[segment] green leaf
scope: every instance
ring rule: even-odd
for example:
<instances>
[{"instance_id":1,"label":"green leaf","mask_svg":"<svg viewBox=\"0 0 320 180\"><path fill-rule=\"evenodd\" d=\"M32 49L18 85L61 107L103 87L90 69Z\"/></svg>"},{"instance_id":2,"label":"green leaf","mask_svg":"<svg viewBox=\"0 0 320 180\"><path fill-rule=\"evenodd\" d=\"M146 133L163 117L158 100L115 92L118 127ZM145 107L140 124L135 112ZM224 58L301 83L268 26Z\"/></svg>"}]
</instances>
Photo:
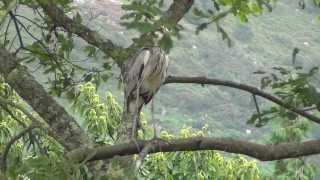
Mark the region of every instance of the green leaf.
<instances>
[{"instance_id":1,"label":"green leaf","mask_svg":"<svg viewBox=\"0 0 320 180\"><path fill-rule=\"evenodd\" d=\"M169 53L170 49L173 48L173 42L169 34L164 34L160 41L159 42L160 47L166 52Z\"/></svg>"},{"instance_id":2,"label":"green leaf","mask_svg":"<svg viewBox=\"0 0 320 180\"><path fill-rule=\"evenodd\" d=\"M200 32L201 31L205 29L206 27L207 29L208 23L203 23L199 25L196 29L196 34L198 35Z\"/></svg>"},{"instance_id":3,"label":"green leaf","mask_svg":"<svg viewBox=\"0 0 320 180\"><path fill-rule=\"evenodd\" d=\"M193 10L193 14L196 16L203 18L208 18L209 16L203 12L203 11L198 8L195 7Z\"/></svg>"},{"instance_id":4,"label":"green leaf","mask_svg":"<svg viewBox=\"0 0 320 180\"><path fill-rule=\"evenodd\" d=\"M223 40L227 40L227 43L230 48L232 45L231 39L225 30L220 26L218 22L216 23L217 27L217 30L220 34L221 32L222 38Z\"/></svg>"},{"instance_id":5,"label":"green leaf","mask_svg":"<svg viewBox=\"0 0 320 180\"><path fill-rule=\"evenodd\" d=\"M92 46L88 45L90 46L86 46L84 50L87 54L88 57L96 57L97 55L97 51L96 47Z\"/></svg>"},{"instance_id":6,"label":"green leaf","mask_svg":"<svg viewBox=\"0 0 320 180\"><path fill-rule=\"evenodd\" d=\"M120 24L124 26L128 29L135 29L142 33L146 33L154 31L157 28L154 25L147 22L123 22Z\"/></svg>"}]
</instances>

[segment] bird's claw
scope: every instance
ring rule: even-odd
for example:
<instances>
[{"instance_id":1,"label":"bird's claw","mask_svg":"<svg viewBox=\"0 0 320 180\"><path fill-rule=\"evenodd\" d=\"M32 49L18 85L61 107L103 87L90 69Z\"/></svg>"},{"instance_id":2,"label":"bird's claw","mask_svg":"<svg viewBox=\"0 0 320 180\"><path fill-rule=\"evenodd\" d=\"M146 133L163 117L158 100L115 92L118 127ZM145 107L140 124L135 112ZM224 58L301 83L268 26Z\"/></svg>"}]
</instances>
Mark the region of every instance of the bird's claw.
<instances>
[{"instance_id":1,"label":"bird's claw","mask_svg":"<svg viewBox=\"0 0 320 180\"><path fill-rule=\"evenodd\" d=\"M138 142L136 138L133 137L129 140L135 144L138 151L139 153L141 150L141 149Z\"/></svg>"}]
</instances>

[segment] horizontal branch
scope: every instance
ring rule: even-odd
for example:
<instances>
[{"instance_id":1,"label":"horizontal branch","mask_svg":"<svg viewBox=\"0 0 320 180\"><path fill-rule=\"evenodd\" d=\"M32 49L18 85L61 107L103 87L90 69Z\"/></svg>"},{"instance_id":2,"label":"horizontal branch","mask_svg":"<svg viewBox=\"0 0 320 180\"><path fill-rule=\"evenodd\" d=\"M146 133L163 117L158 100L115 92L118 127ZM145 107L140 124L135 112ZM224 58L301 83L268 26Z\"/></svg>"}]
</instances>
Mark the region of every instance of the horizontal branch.
<instances>
[{"instance_id":1,"label":"horizontal branch","mask_svg":"<svg viewBox=\"0 0 320 180\"><path fill-rule=\"evenodd\" d=\"M165 82L165 84L174 83L182 83L199 84L203 85L205 84L223 86L229 87L242 90L264 98L279 105L308 119L314 122L319 123L320 123L320 118L309 113L308 112L301 109L298 109L294 107L289 104L284 103L282 100L277 97L270 94L259 89L255 87L240 83L229 81L218 79L202 77L186 77L172 76L168 76Z\"/></svg>"},{"instance_id":2,"label":"horizontal branch","mask_svg":"<svg viewBox=\"0 0 320 180\"><path fill-rule=\"evenodd\" d=\"M211 150L215 150L246 155L263 161L268 161L284 159L316 154L320 153L320 140L312 140L300 143L283 143L275 145L264 145L253 143L247 141L235 140L231 138L218 138L196 137L192 137L194 138L178 139L167 141L160 140L142 141L127 143L111 146L105 146L89 149L80 149L70 152L68 157L74 161L80 161L80 162L86 158L87 154L96 153L90 160L91 161L114 158L116 156L124 156L128 155L139 154L139 150L151 144L154 146L150 149L149 153L166 152L188 151Z\"/></svg>"}]
</instances>

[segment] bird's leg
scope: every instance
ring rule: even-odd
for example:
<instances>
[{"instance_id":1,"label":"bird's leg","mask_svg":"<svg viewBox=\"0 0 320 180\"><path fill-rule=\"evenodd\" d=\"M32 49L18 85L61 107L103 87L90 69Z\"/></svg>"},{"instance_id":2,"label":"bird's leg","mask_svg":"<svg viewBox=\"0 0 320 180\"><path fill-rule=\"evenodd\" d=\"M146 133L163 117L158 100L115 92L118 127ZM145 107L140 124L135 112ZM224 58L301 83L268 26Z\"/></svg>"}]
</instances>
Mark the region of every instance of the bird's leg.
<instances>
[{"instance_id":1,"label":"bird's leg","mask_svg":"<svg viewBox=\"0 0 320 180\"><path fill-rule=\"evenodd\" d=\"M138 111L139 107L138 109L139 93L139 83L136 91L136 100L134 110L134 115L132 127L132 132L131 137L132 139L136 139L137 134L136 133L137 129L137 125Z\"/></svg>"},{"instance_id":2,"label":"bird's leg","mask_svg":"<svg viewBox=\"0 0 320 180\"><path fill-rule=\"evenodd\" d=\"M160 134L160 129L161 127L159 125L159 119L155 118L154 115L154 99L152 99L151 102L151 113L152 117L151 115L152 120L154 133L153 137L151 141L154 143L158 143L162 142L163 143L167 143L165 144L169 143L169 142L163 139L161 139Z\"/></svg>"},{"instance_id":3,"label":"bird's leg","mask_svg":"<svg viewBox=\"0 0 320 180\"><path fill-rule=\"evenodd\" d=\"M137 141L137 125L139 107L138 108L139 104L139 92L141 84L141 83L138 82L137 86L136 95L136 100L134 108L134 112L132 125L131 140L133 142L134 142L138 150L139 152L140 150L140 149L139 145Z\"/></svg>"},{"instance_id":4,"label":"bird's leg","mask_svg":"<svg viewBox=\"0 0 320 180\"><path fill-rule=\"evenodd\" d=\"M154 99L152 99L151 102L151 118L153 125L154 134L153 139L157 139L158 138L156 124L156 120L154 116Z\"/></svg>"}]
</instances>

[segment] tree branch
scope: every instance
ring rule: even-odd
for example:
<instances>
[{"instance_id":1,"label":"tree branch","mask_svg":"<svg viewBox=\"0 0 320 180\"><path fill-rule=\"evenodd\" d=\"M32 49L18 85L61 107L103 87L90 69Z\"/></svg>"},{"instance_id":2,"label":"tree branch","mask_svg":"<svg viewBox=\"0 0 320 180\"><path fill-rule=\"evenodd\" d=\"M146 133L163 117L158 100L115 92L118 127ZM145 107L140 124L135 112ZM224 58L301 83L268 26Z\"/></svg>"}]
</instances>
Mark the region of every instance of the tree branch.
<instances>
[{"instance_id":1,"label":"tree branch","mask_svg":"<svg viewBox=\"0 0 320 180\"><path fill-rule=\"evenodd\" d=\"M283 143L275 145L265 145L239 140L235 140L231 138L219 138L197 137L192 137L194 138L177 139L166 141L159 141L155 142L145 141L138 141L139 149L143 149L147 146L153 145L153 147L149 148L149 153L166 152L191 151L210 150L215 150L246 155L263 161L270 161L303 156L316 154L320 153L320 140L312 140L300 143ZM93 148L80 149L70 152L68 157L73 160L81 162L89 152L95 152L95 155L89 161L93 161L112 158L116 156L126 156L140 153L136 143L131 142L112 146L104 146Z\"/></svg>"},{"instance_id":2,"label":"tree branch","mask_svg":"<svg viewBox=\"0 0 320 180\"><path fill-rule=\"evenodd\" d=\"M57 26L62 27L67 31L74 34L78 35L80 37L88 43L98 48L106 54L113 58L113 59L117 61L120 59L122 59L121 54L122 48L113 43L111 40L107 39L103 39L103 37L97 32L92 30L86 26L82 24L80 24L76 22L72 19L67 16L60 8L56 6L54 1L50 0L37 0L37 1L43 10L51 19Z\"/></svg>"},{"instance_id":3,"label":"tree branch","mask_svg":"<svg viewBox=\"0 0 320 180\"><path fill-rule=\"evenodd\" d=\"M9 11L9 14L14 23L16 32L17 33L20 45L20 46L15 53L16 55L18 51L22 48L24 48L24 44L22 38L19 26L18 25L17 20L15 16L12 11Z\"/></svg>"},{"instance_id":4,"label":"tree branch","mask_svg":"<svg viewBox=\"0 0 320 180\"><path fill-rule=\"evenodd\" d=\"M93 144L82 128L80 127L73 117L69 115L63 107L55 101L53 97L50 96L42 86L42 85L38 83L32 75L28 72L26 67L19 64L18 59L4 49L0 47L0 71L4 76L7 83L29 104L42 118L50 127L52 131L52 136L61 144L67 149L65 150L70 150L84 146L90 146Z\"/></svg>"},{"instance_id":5,"label":"tree branch","mask_svg":"<svg viewBox=\"0 0 320 180\"><path fill-rule=\"evenodd\" d=\"M155 26L164 22L174 25L178 23L184 16L189 10L192 6L194 2L194 0L174 0L172 4L171 4L169 8L166 12L164 16L154 23L154 27ZM130 52L129 54L136 51L144 45L146 41L150 41L153 37L154 35L152 34L156 31L158 31L161 29L156 29L156 30L146 33L142 34L136 41L127 48L126 47L126 51Z\"/></svg>"},{"instance_id":6,"label":"tree branch","mask_svg":"<svg viewBox=\"0 0 320 180\"><path fill-rule=\"evenodd\" d=\"M320 118L309 113L308 112L294 107L289 104L284 103L282 100L277 97L258 89L258 88L251 86L235 82L222 80L218 79L202 77L186 77L172 76L168 76L165 82L165 84L174 83L182 83L199 84L203 85L205 84L223 86L229 87L242 90L264 98L279 105L280 106L285 108L310 120L319 124L320 124Z\"/></svg>"},{"instance_id":7,"label":"tree branch","mask_svg":"<svg viewBox=\"0 0 320 180\"><path fill-rule=\"evenodd\" d=\"M77 23L72 19L67 16L60 8L55 5L54 1L50 0L37 0L37 1L43 10L54 22L56 26L62 27L69 32L77 35L90 44L98 48L105 53L114 59L120 67L122 67L123 61L127 60L131 54L145 44L143 43L153 37L153 32L146 33L141 35L136 41L141 43L132 43L129 47L125 49L116 45L109 39L105 39L97 32L92 30L86 26L82 24ZM193 4L195 0L174 0L173 2L163 17L161 17L156 23L155 21L155 26L160 23L165 22L170 22L170 24L177 24L189 10ZM156 31L160 29L154 30Z\"/></svg>"}]
</instances>

